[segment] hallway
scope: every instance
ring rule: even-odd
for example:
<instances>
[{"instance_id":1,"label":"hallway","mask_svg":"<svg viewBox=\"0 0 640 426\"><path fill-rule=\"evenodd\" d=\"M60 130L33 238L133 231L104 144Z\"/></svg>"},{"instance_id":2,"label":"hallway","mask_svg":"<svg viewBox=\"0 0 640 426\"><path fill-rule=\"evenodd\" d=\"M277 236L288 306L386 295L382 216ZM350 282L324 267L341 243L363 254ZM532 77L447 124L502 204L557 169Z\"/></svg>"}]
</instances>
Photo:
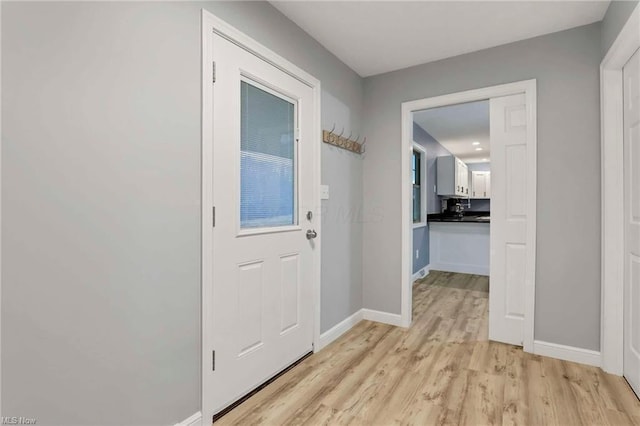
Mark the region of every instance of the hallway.
<instances>
[{"instance_id":1,"label":"hallway","mask_svg":"<svg viewBox=\"0 0 640 426\"><path fill-rule=\"evenodd\" d=\"M420 425L445 424L490 425L510 424L527 425L640 425L640 403L622 378L606 374L597 368L524 353L517 347L488 341L488 277L433 271L425 278L414 283L413 293L414 313L413 324L409 330L364 320L322 351L309 357L219 420L216 424L259 424L274 425L289 424L368 425L411 424Z\"/></svg>"}]
</instances>

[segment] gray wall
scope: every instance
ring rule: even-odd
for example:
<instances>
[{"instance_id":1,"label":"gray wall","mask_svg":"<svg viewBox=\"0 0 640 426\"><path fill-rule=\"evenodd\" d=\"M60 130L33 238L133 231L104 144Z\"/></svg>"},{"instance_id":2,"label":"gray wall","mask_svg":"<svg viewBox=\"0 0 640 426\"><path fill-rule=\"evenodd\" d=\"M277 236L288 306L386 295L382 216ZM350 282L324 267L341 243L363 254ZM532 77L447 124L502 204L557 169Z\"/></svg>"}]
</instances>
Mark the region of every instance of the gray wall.
<instances>
[{"instance_id":1,"label":"gray wall","mask_svg":"<svg viewBox=\"0 0 640 426\"><path fill-rule=\"evenodd\" d=\"M363 80L267 3L233 2L2 3L2 379L3 415L36 417L39 424L174 424L200 410L200 7L205 7L322 80L323 126L335 123L361 133ZM331 199L325 202L323 261L337 269L322 269L323 330L362 307L361 221L343 217L344 212L361 211L362 159L323 146L323 181L331 185Z\"/></svg>"},{"instance_id":2,"label":"gray wall","mask_svg":"<svg viewBox=\"0 0 640 426\"><path fill-rule=\"evenodd\" d=\"M427 213L439 213L441 209L440 197L438 196L434 187L437 184L436 179L437 175L436 164L437 157L442 156L452 155L448 150L420 126L415 123L413 125L413 141L423 146L426 150L426 157L427 183L426 187L427 197ZM413 229L413 274L429 264L429 235L428 226ZM417 258L416 256L416 250L419 250Z\"/></svg>"},{"instance_id":3,"label":"gray wall","mask_svg":"<svg viewBox=\"0 0 640 426\"><path fill-rule=\"evenodd\" d=\"M538 83L538 176L536 292L535 339L582 348L598 350L600 329L600 200L599 97L600 23L586 26L455 57L365 79L365 129L370 141L367 159L364 163L364 204L366 220L364 230L364 307L398 314L400 310L401 281L400 134L401 102L522 80L536 78Z\"/></svg>"},{"instance_id":4,"label":"gray wall","mask_svg":"<svg viewBox=\"0 0 640 426\"><path fill-rule=\"evenodd\" d=\"M429 229L428 225L413 228L413 250L412 259L413 257L412 273L415 273L429 264Z\"/></svg>"},{"instance_id":5,"label":"gray wall","mask_svg":"<svg viewBox=\"0 0 640 426\"><path fill-rule=\"evenodd\" d=\"M329 185L330 199L322 201L323 226L322 231L322 253L321 332L326 331L349 316L362 308L362 224L363 156L323 143L322 150L322 184ZM355 109L356 102L352 101L350 108L325 90L322 97L323 107L322 121L323 128L330 130L335 124L336 130L344 128L347 135L353 130L354 136L360 131L361 111Z\"/></svg>"},{"instance_id":6,"label":"gray wall","mask_svg":"<svg viewBox=\"0 0 640 426\"><path fill-rule=\"evenodd\" d=\"M426 166L427 170L427 211L430 213L439 213L441 210L441 197L437 195L437 191L434 187L437 183L437 170L436 165L437 157L453 155L432 136L420 126L415 123L413 125L413 140L425 148L427 152L427 162Z\"/></svg>"},{"instance_id":7,"label":"gray wall","mask_svg":"<svg viewBox=\"0 0 640 426\"><path fill-rule=\"evenodd\" d=\"M604 57L615 40L634 9L640 2L637 0L613 0L610 4L602 21L601 56Z\"/></svg>"}]
</instances>

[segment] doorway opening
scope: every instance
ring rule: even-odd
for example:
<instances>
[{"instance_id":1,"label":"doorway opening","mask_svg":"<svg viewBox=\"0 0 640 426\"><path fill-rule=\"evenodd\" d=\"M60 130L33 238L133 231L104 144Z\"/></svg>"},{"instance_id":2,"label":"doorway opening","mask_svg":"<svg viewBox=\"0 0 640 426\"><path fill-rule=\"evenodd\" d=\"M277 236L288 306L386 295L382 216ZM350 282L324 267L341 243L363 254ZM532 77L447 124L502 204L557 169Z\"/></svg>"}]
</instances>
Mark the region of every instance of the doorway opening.
<instances>
[{"instance_id":1,"label":"doorway opening","mask_svg":"<svg viewBox=\"0 0 640 426\"><path fill-rule=\"evenodd\" d=\"M424 174L429 185L424 185L424 194L421 198L416 191L416 168L414 159L412 173L414 178L413 211L413 266L414 294L421 285L427 283L438 286L450 286L457 289L478 292L484 299L488 299L489 288L491 171L490 153L490 100L472 102L439 107L412 112L413 128L414 158L418 148L422 150ZM470 320L481 323L482 333L488 334L487 310L479 316L469 316ZM435 278L424 278L433 271ZM425 217L423 221L417 221L416 217Z\"/></svg>"},{"instance_id":2,"label":"doorway opening","mask_svg":"<svg viewBox=\"0 0 640 426\"><path fill-rule=\"evenodd\" d=\"M402 151L408 154L402 157L403 184L402 197L403 218L402 239L402 326L409 327L412 321L412 289L417 267L415 261L413 210L415 197L410 180L414 176L411 169L415 143L426 146L426 177L425 230L429 243L427 269L492 277L491 287L489 333L490 339L520 345L528 352L533 352L533 326L535 290L536 160L536 80L524 81L402 103ZM464 127L469 126L474 109L486 127L488 113L489 129L464 138L460 136ZM440 134L441 139L446 140L446 116L451 117L450 132L459 133L449 143L449 149L429 132ZM451 222L430 223L428 213L443 215L454 216ZM474 232L457 232L453 225L485 225ZM464 223L464 209L477 211L472 222Z\"/></svg>"}]
</instances>

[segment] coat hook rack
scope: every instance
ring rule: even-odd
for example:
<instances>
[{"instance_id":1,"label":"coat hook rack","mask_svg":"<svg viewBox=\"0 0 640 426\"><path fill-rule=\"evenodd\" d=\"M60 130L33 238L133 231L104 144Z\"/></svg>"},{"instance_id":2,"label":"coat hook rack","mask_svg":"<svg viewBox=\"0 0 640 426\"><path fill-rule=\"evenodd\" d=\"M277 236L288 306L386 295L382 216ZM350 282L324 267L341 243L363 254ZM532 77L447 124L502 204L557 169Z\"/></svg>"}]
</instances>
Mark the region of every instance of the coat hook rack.
<instances>
[{"instance_id":1,"label":"coat hook rack","mask_svg":"<svg viewBox=\"0 0 640 426\"><path fill-rule=\"evenodd\" d=\"M339 135L332 132L335 130L335 123L331 131L323 130L322 140L326 143L358 154L364 154L364 145L366 141L366 136L361 144L359 141L360 135L354 140L350 138L353 134L353 132L350 132L349 137L343 137L344 127Z\"/></svg>"}]
</instances>

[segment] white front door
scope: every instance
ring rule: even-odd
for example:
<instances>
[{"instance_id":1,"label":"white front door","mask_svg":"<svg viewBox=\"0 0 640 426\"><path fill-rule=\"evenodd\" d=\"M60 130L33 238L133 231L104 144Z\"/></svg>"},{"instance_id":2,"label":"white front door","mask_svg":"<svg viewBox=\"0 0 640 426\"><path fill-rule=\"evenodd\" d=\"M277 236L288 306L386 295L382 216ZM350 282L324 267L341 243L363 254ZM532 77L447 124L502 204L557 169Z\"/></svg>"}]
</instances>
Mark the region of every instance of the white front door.
<instances>
[{"instance_id":1,"label":"white front door","mask_svg":"<svg viewBox=\"0 0 640 426\"><path fill-rule=\"evenodd\" d=\"M625 261L624 286L624 376L636 393L640 397L640 51L637 51L623 68L624 90L624 175L625 195L624 199L625 245L624 257Z\"/></svg>"},{"instance_id":2,"label":"white front door","mask_svg":"<svg viewBox=\"0 0 640 426\"><path fill-rule=\"evenodd\" d=\"M490 134L492 181L490 250L490 272L489 339L522 346L524 334L523 330L525 307L525 294L527 271L527 259L530 254L527 244L528 237L527 216L527 193L534 183L527 181L527 114L524 94L520 94L490 99Z\"/></svg>"},{"instance_id":3,"label":"white front door","mask_svg":"<svg viewBox=\"0 0 640 426\"><path fill-rule=\"evenodd\" d=\"M314 212L313 170L313 89L292 76L224 38L214 34L212 50L216 68L216 80L213 86L213 204L215 208L215 224L213 228L213 318L211 342L215 353L215 370L204 373L213 375L213 404L218 412L248 393L313 349L313 290L312 283L315 240L306 237L317 219L306 212Z\"/></svg>"}]
</instances>

